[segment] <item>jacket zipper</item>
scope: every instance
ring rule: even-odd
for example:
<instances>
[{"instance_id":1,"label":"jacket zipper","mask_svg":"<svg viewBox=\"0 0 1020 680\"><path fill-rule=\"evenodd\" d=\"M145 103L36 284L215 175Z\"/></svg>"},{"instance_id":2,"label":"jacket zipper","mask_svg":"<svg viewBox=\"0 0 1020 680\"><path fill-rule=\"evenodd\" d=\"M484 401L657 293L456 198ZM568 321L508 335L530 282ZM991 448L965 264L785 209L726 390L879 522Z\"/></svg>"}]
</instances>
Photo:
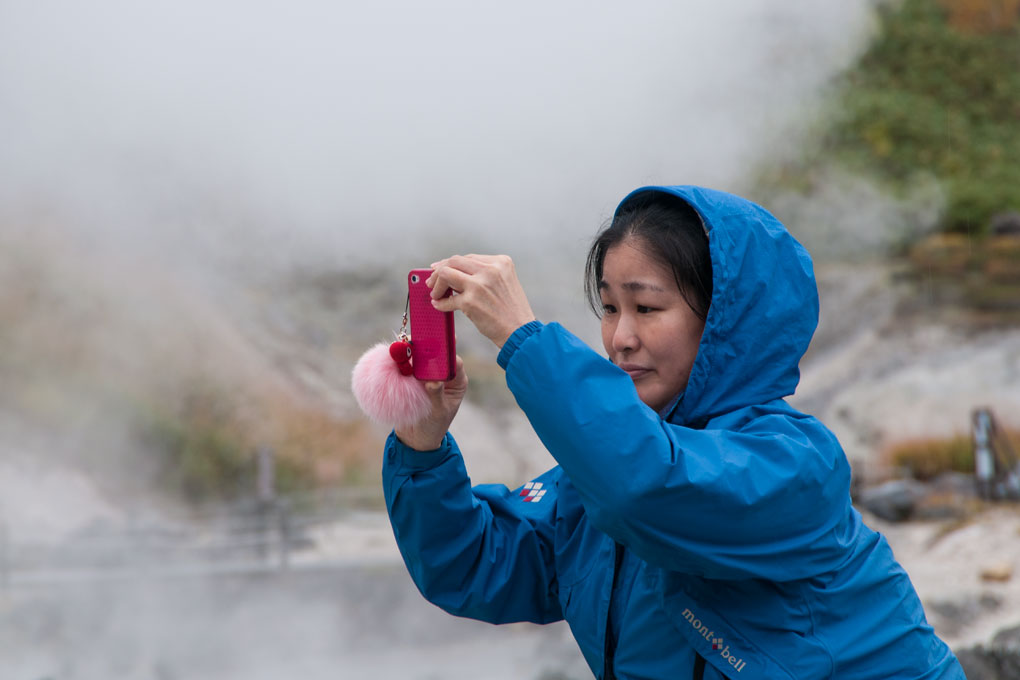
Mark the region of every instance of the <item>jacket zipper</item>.
<instances>
[{"instance_id":1,"label":"jacket zipper","mask_svg":"<svg viewBox=\"0 0 1020 680\"><path fill-rule=\"evenodd\" d=\"M614 540L614 563L613 580L607 612L604 646L604 663L603 680L616 680L614 667L616 642L614 638L620 632L612 630L612 606L623 556L624 547Z\"/></svg>"}]
</instances>

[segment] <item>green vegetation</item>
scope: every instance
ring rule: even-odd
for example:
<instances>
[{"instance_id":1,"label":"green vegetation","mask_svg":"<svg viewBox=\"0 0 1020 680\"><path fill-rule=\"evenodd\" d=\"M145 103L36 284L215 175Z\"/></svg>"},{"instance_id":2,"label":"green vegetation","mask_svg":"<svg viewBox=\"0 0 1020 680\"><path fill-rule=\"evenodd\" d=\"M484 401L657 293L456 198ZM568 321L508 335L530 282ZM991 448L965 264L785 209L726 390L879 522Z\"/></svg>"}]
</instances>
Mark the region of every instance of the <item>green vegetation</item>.
<instances>
[{"instance_id":1,"label":"green vegetation","mask_svg":"<svg viewBox=\"0 0 1020 680\"><path fill-rule=\"evenodd\" d=\"M201 427L165 414L155 414L140 426L139 437L144 445L154 451L158 457L158 473L163 485L193 501L202 501L238 497L244 489L253 490L255 473L253 458L244 445L223 428L211 423Z\"/></svg>"},{"instance_id":2,"label":"green vegetation","mask_svg":"<svg viewBox=\"0 0 1020 680\"><path fill-rule=\"evenodd\" d=\"M868 191L859 192L853 182L841 187L849 176L891 198L890 221L877 225L835 217L834 223L860 228L865 244L869 238L903 260L900 279L915 285L912 293L902 298L903 313L938 314L944 321L976 327L1020 326L1020 237L1015 232L1020 221L1020 0L886 0L877 6L877 30L870 45L854 66L833 83L833 92L798 155L765 168L758 178L756 193L785 197L790 206L822 204L822 208L846 212L855 199L870 200ZM796 210L786 217L792 229L803 227L809 236L816 227L796 224ZM881 218L885 213L864 210L862 220ZM847 200L827 207L828 196ZM817 221L818 210L804 214ZM876 225L882 238L872 238Z\"/></svg>"},{"instance_id":3,"label":"green vegetation","mask_svg":"<svg viewBox=\"0 0 1020 680\"><path fill-rule=\"evenodd\" d=\"M989 234L991 222L996 216L1020 211L1020 0L889 0L877 6L878 30L865 54L834 83L831 96L800 156L766 168L759 178L759 191L812 195L832 176L831 169L870 179L895 198L911 201L924 200L917 191L936 182L945 201L936 228L941 233L960 233L979 240Z\"/></svg>"},{"instance_id":4,"label":"green vegetation","mask_svg":"<svg viewBox=\"0 0 1020 680\"><path fill-rule=\"evenodd\" d=\"M896 188L904 189L918 173L932 173L940 181L948 199L941 230L973 234L985 234L992 216L1020 208L1020 3L1001 0L905 0L880 6L880 31L870 48L842 81L837 115L822 142L828 156L857 171L873 175Z\"/></svg>"},{"instance_id":5,"label":"green vegetation","mask_svg":"<svg viewBox=\"0 0 1020 680\"><path fill-rule=\"evenodd\" d=\"M375 454L380 447L361 421L344 422L331 417L318 409L269 399L263 394L244 394L250 402L269 401L256 407L257 413L245 415L232 398L221 389L207 385L192 385L192 391L176 404L161 402L148 411L135 411L135 438L141 450L155 454L157 473L162 486L195 502L230 499L252 495L256 485L256 451L267 446L274 454L276 491L283 494L306 491L324 485L341 484L363 486L375 480L364 473L368 466L375 472ZM261 425L253 426L249 421L256 418Z\"/></svg>"},{"instance_id":6,"label":"green vegetation","mask_svg":"<svg viewBox=\"0 0 1020 680\"><path fill-rule=\"evenodd\" d=\"M179 404L159 403L149 405L150 410L143 410L142 404L138 404L134 420L135 436L141 449L155 457L157 478L163 487L196 502L218 499L230 499L253 493L256 475L254 447L244 431L233 425L234 417L226 400L209 387L196 390Z\"/></svg>"}]
</instances>

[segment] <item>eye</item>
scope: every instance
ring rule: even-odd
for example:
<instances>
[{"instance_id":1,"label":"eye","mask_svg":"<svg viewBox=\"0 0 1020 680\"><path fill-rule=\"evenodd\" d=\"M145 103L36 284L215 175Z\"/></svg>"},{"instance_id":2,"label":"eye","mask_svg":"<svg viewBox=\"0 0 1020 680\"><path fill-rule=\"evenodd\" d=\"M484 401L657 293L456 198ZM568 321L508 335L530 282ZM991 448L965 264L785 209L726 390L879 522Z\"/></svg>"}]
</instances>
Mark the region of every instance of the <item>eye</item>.
<instances>
[{"instance_id":1,"label":"eye","mask_svg":"<svg viewBox=\"0 0 1020 680\"><path fill-rule=\"evenodd\" d=\"M612 314L616 313L616 307L612 305L608 304L603 304L603 314Z\"/></svg>"},{"instance_id":2,"label":"eye","mask_svg":"<svg viewBox=\"0 0 1020 680\"><path fill-rule=\"evenodd\" d=\"M636 311L640 314L644 314L656 311L655 308L650 307L642 305L636 305Z\"/></svg>"}]
</instances>

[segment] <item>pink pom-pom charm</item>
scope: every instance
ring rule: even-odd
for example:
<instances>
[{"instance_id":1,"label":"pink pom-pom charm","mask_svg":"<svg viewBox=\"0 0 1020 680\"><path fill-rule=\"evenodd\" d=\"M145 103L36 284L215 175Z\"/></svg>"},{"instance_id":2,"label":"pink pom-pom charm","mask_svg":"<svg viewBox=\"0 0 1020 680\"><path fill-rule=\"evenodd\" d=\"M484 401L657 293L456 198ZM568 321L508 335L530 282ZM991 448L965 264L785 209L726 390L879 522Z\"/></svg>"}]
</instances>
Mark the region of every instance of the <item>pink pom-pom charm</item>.
<instances>
[{"instance_id":1,"label":"pink pom-pom charm","mask_svg":"<svg viewBox=\"0 0 1020 680\"><path fill-rule=\"evenodd\" d=\"M416 423L428 416L431 410L430 400L423 383L403 371L409 362L398 362L399 351L394 350L391 354L391 346L380 343L365 351L352 370L352 391L361 409L374 421L390 426L406 426Z\"/></svg>"}]
</instances>

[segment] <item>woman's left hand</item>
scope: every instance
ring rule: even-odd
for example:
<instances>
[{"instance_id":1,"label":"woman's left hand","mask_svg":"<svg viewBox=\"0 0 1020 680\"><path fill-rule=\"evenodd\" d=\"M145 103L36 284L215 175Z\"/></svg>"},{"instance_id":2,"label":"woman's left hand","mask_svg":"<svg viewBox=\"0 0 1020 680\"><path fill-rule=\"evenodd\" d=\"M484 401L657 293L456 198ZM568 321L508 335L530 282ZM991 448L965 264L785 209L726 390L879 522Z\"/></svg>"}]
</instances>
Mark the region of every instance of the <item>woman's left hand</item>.
<instances>
[{"instance_id":1,"label":"woman's left hand","mask_svg":"<svg viewBox=\"0 0 1020 680\"><path fill-rule=\"evenodd\" d=\"M453 256L432 264L433 272L426 282L430 288L434 306L441 311L461 310L478 330L500 348L517 328L536 319L517 276L512 259L505 255L480 255L470 254ZM443 297L451 288L455 293L448 297Z\"/></svg>"}]
</instances>

